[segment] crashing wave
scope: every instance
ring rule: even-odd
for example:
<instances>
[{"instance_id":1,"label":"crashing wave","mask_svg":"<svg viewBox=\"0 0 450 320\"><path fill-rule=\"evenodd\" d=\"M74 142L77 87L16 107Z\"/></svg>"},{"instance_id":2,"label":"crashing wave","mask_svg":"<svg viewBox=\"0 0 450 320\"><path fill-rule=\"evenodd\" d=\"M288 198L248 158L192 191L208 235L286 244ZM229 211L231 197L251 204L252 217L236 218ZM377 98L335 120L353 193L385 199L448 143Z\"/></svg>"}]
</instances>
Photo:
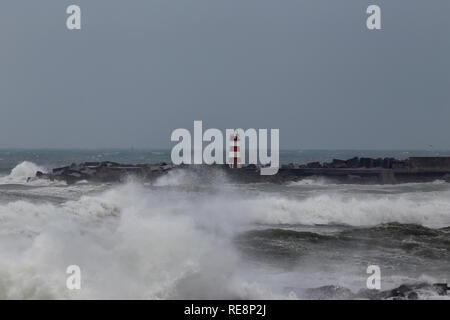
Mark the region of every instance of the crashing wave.
<instances>
[{"instance_id":1,"label":"crashing wave","mask_svg":"<svg viewBox=\"0 0 450 320\"><path fill-rule=\"evenodd\" d=\"M21 184L26 183L29 177L34 177L37 171L46 172L46 169L40 166L39 166L32 162L27 161L23 161L11 170L10 175L6 176L0 178L0 184Z\"/></svg>"}]
</instances>

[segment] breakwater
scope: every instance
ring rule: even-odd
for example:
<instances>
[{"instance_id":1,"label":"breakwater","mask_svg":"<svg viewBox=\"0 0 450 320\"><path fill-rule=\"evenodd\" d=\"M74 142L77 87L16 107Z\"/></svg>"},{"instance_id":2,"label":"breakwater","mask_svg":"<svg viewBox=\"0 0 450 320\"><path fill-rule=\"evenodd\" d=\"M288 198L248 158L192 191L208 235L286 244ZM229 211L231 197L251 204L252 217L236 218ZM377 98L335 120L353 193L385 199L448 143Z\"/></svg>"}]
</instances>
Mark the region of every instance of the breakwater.
<instances>
[{"instance_id":1,"label":"breakwater","mask_svg":"<svg viewBox=\"0 0 450 320\"><path fill-rule=\"evenodd\" d=\"M29 180L40 179L47 179L66 182L70 184L83 180L101 182L120 182L131 176L150 181L164 175L173 170L191 170L196 172L200 178L204 176L206 180L212 172L221 171L231 179L243 183L267 182L278 183L301 180L307 178L325 178L330 181L338 183L373 184L390 184L416 182L428 182L441 179L450 182L450 157L412 157L402 160L391 158L361 158L356 157L346 160L336 159L326 163L313 162L305 164L296 164L292 163L281 166L277 174L272 176L260 175L261 166L249 165L233 169L226 165L175 165L166 163L146 164L122 164L108 161L98 162L86 162L53 169L47 173L38 171L34 177L30 177Z\"/></svg>"}]
</instances>

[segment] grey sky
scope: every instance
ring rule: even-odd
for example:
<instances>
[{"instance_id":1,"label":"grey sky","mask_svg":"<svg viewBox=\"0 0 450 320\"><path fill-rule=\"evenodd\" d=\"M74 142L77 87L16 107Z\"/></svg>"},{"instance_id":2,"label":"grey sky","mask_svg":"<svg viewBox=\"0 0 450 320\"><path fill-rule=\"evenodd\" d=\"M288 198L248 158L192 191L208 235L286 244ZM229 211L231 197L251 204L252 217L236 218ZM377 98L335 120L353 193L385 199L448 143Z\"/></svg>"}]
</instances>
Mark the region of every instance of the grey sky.
<instances>
[{"instance_id":1,"label":"grey sky","mask_svg":"<svg viewBox=\"0 0 450 320\"><path fill-rule=\"evenodd\" d=\"M204 128L279 128L281 148L399 148L403 149L450 148L450 1L446 0L337 0L66 0L1 0L0 5L0 147L120 147L171 148L170 133L177 127L192 129L194 120L203 120ZM379 4L382 10L382 31L370 31L365 28L366 9L369 4ZM66 30L66 6L77 3L82 8L82 31Z\"/></svg>"}]
</instances>

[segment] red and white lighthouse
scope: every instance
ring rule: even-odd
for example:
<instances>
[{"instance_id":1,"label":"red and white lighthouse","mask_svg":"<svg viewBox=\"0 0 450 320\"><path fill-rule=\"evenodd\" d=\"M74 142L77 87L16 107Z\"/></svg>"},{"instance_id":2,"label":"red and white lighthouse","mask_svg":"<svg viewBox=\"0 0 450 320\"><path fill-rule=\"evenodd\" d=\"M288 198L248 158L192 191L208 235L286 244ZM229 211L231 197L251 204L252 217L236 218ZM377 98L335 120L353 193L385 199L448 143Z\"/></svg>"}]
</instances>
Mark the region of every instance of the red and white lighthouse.
<instances>
[{"instance_id":1,"label":"red and white lighthouse","mask_svg":"<svg viewBox=\"0 0 450 320\"><path fill-rule=\"evenodd\" d=\"M236 132L236 135L232 134L230 136L230 141L229 160L229 164L230 168L239 168L243 165L241 164L240 149L240 141L239 136Z\"/></svg>"}]
</instances>

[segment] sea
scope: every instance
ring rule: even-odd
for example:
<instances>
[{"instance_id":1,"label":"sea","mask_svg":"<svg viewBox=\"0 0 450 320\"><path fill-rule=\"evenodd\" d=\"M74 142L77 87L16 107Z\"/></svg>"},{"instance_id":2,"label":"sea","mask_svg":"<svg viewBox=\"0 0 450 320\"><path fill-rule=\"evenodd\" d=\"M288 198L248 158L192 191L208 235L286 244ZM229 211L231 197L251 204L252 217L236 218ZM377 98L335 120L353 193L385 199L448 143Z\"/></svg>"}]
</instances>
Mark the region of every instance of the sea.
<instances>
[{"instance_id":1,"label":"sea","mask_svg":"<svg viewBox=\"0 0 450 320\"><path fill-rule=\"evenodd\" d=\"M0 299L313 299L309 294L311 288L330 286L346 288L354 292L367 288L369 266L377 266L380 271L380 290L389 290L404 284L445 282L450 276L450 184L443 181L389 185L368 185L336 184L323 179L309 179L281 184L262 183L246 184L234 182L219 172L212 174L207 181L189 170L177 169L153 181L143 181L131 177L122 183L96 183L81 181L72 185L44 180L26 181L38 171L46 172L56 167L88 161L112 161L131 164L170 162L170 150L148 150L126 149L116 150L0 149ZM282 150L279 155L282 163L302 163L351 158L355 156L407 158L411 156L427 156L450 155L450 151L436 150ZM76 265L80 270L80 289L68 286L71 275L67 267ZM433 292L419 292L420 299L444 299Z\"/></svg>"}]
</instances>

